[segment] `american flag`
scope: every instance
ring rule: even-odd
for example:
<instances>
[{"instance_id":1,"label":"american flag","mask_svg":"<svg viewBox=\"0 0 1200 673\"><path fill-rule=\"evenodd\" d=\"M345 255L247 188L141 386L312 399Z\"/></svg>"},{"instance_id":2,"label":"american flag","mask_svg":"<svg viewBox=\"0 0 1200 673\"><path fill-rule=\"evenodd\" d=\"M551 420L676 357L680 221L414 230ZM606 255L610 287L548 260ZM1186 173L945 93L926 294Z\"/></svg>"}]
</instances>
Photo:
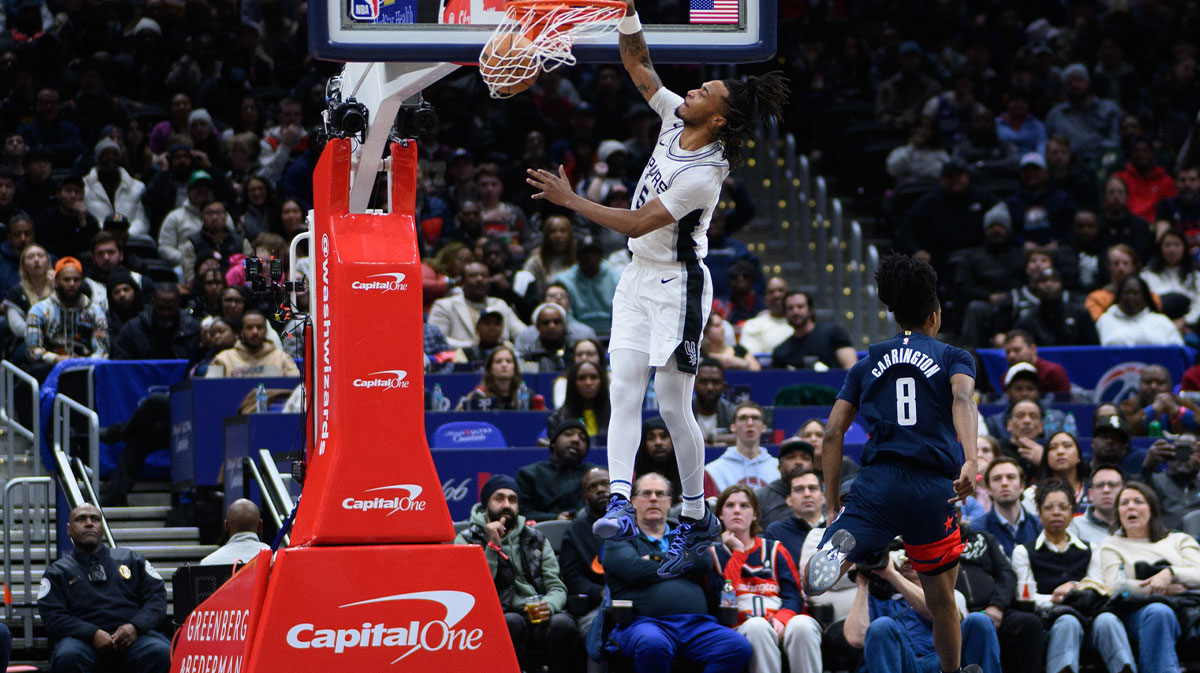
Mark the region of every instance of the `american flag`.
<instances>
[{"instance_id":1,"label":"american flag","mask_svg":"<svg viewBox=\"0 0 1200 673\"><path fill-rule=\"evenodd\" d=\"M739 0L689 0L689 7L690 13L689 22L693 24L737 24L739 20Z\"/></svg>"}]
</instances>

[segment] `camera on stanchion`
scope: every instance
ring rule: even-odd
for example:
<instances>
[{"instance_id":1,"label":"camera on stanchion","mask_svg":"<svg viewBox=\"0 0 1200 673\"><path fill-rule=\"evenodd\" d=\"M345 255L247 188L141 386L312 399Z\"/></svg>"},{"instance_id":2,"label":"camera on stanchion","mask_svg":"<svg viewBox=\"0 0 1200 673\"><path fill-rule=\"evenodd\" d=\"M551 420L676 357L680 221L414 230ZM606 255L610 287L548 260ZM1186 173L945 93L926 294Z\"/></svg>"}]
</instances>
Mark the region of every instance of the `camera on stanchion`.
<instances>
[{"instance_id":1,"label":"camera on stanchion","mask_svg":"<svg viewBox=\"0 0 1200 673\"><path fill-rule=\"evenodd\" d=\"M361 103L352 96L343 99L341 89L342 84L341 77L337 76L330 79L327 85L326 100L327 108L322 113L325 137L348 138L355 138L364 143L369 121L369 112L365 104Z\"/></svg>"},{"instance_id":2,"label":"camera on stanchion","mask_svg":"<svg viewBox=\"0 0 1200 673\"><path fill-rule=\"evenodd\" d=\"M277 307L273 318L280 322L285 322L294 317L294 308L290 305L289 297L292 292L301 293L306 291L305 281L283 281L284 272L282 259L273 257L264 265L264 259L257 257L248 257L244 259L245 278L251 294L256 300L269 302L271 306Z\"/></svg>"}]
</instances>

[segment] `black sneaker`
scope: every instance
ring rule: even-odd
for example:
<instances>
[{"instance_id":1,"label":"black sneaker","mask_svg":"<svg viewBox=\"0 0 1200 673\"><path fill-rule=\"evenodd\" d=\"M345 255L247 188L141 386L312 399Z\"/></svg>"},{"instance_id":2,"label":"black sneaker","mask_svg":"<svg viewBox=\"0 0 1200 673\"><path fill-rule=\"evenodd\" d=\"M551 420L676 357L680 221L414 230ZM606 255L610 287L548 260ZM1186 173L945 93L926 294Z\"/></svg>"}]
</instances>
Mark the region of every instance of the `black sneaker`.
<instances>
[{"instance_id":1,"label":"black sneaker","mask_svg":"<svg viewBox=\"0 0 1200 673\"><path fill-rule=\"evenodd\" d=\"M841 572L843 563L856 546L856 540L846 529L840 529L835 532L830 541L830 546L828 550L818 549L817 553L811 558L805 582L805 594L810 595L818 595L823 593L835 584L841 576Z\"/></svg>"},{"instance_id":2,"label":"black sneaker","mask_svg":"<svg viewBox=\"0 0 1200 673\"><path fill-rule=\"evenodd\" d=\"M593 534L600 539L620 541L634 539L638 534L638 529L636 523L636 511L629 500L619 495L612 495L605 514L593 524Z\"/></svg>"},{"instance_id":3,"label":"black sneaker","mask_svg":"<svg viewBox=\"0 0 1200 673\"><path fill-rule=\"evenodd\" d=\"M660 577L673 577L685 571L695 564L701 554L720 538L722 527L721 523L706 506L704 515L700 520L683 522L676 530L666 557L657 570Z\"/></svg>"}]
</instances>

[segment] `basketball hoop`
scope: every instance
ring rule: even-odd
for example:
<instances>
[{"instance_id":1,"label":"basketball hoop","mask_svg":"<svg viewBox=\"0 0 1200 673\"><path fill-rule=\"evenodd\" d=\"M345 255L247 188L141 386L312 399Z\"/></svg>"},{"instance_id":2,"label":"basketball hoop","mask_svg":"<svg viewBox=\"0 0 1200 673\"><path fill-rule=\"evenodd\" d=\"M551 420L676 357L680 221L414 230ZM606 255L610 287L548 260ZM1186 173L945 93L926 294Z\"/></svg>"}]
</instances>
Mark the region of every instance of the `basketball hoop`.
<instances>
[{"instance_id":1,"label":"basketball hoop","mask_svg":"<svg viewBox=\"0 0 1200 673\"><path fill-rule=\"evenodd\" d=\"M625 15L626 3L622 0L514 0L506 4L505 16L485 45L479 57L480 73L493 98L507 98L528 88L541 72L552 70L563 65L572 66L577 62L571 50L573 40L579 37L595 37L615 30L618 20Z\"/></svg>"}]
</instances>

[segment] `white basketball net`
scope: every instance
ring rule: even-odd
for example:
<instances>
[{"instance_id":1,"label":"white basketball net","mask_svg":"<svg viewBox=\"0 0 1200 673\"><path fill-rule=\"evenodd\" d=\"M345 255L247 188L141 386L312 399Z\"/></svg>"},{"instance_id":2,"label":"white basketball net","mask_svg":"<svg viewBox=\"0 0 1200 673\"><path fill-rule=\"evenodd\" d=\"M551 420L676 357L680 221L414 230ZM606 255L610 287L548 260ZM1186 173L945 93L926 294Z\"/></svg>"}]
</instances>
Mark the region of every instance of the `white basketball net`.
<instances>
[{"instance_id":1,"label":"white basketball net","mask_svg":"<svg viewBox=\"0 0 1200 673\"><path fill-rule=\"evenodd\" d=\"M618 20L625 14L625 6L591 5L546 7L548 3L524 3L514 2L507 5L505 16L485 45L480 55L480 73L493 98L508 98L518 92L511 89L543 71L549 71L564 65L573 66L577 61L571 50L574 38L600 36L616 30ZM487 45L499 44L508 35L508 52L500 54L490 53Z\"/></svg>"}]
</instances>

